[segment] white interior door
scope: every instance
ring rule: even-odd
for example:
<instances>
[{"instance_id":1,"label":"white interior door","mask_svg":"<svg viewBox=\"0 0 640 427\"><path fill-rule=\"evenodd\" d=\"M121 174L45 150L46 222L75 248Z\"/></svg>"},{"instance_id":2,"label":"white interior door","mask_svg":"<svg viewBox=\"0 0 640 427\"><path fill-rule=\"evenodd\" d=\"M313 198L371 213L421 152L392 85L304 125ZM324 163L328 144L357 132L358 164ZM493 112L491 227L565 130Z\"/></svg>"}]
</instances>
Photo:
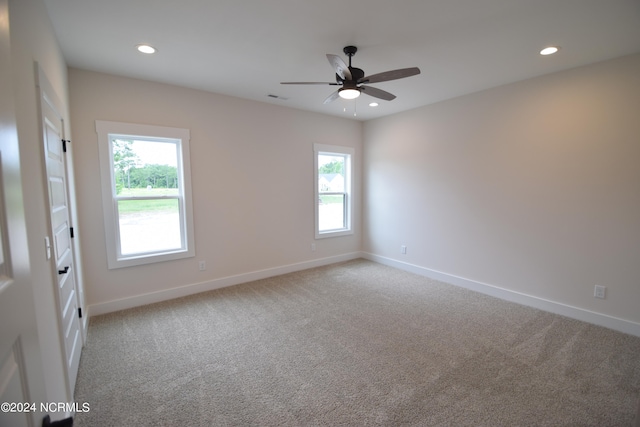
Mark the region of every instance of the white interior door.
<instances>
[{"instance_id":1,"label":"white interior door","mask_svg":"<svg viewBox=\"0 0 640 427\"><path fill-rule=\"evenodd\" d=\"M49 213L51 221L51 251L47 253L52 257L55 268L54 274L57 285L57 299L66 365L70 388L72 393L75 386L83 340L81 332L81 314L75 273L67 182L67 178L63 121L56 108L53 98L53 94L47 93L45 85L40 80L41 96L41 109L43 124L44 152L45 158L49 205Z\"/></svg>"},{"instance_id":2,"label":"white interior door","mask_svg":"<svg viewBox=\"0 0 640 427\"><path fill-rule=\"evenodd\" d=\"M0 15L1 19L0 32L0 404L4 405L0 413L0 426L39 426L41 422L40 412L32 412L18 411L19 407L9 405L30 402L45 398L46 390L42 369L32 285L30 278L26 228L22 198L19 151L16 128L15 109L11 84L10 47L7 0L0 0Z\"/></svg>"}]
</instances>

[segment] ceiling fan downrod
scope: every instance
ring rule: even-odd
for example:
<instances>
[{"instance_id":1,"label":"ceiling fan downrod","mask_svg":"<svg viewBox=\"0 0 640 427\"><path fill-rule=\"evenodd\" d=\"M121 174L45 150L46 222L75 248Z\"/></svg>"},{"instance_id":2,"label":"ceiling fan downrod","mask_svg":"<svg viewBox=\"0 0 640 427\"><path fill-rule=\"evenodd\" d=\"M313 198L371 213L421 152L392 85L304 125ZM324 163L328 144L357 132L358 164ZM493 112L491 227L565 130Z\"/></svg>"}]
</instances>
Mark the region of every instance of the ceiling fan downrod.
<instances>
[{"instance_id":1,"label":"ceiling fan downrod","mask_svg":"<svg viewBox=\"0 0 640 427\"><path fill-rule=\"evenodd\" d=\"M352 55L353 57L357 51L357 47L353 46L347 46L343 48L343 52L348 56L349 60L349 64L348 65L350 69L352 65L351 62Z\"/></svg>"}]
</instances>

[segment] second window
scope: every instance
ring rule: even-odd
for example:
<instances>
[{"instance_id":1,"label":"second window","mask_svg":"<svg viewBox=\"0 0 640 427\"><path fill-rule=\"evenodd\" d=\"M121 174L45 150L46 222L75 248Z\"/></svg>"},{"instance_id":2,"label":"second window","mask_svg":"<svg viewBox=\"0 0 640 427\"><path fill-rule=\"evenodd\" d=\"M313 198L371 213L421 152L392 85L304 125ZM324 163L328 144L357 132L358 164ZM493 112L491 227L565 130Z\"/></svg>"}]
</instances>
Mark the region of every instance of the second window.
<instances>
[{"instance_id":1,"label":"second window","mask_svg":"<svg viewBox=\"0 0 640 427\"><path fill-rule=\"evenodd\" d=\"M315 168L315 189L316 223L315 232L316 238L330 237L339 235L352 234L351 219L351 209L352 205L351 196L352 164L353 149L348 147L314 144Z\"/></svg>"}]
</instances>

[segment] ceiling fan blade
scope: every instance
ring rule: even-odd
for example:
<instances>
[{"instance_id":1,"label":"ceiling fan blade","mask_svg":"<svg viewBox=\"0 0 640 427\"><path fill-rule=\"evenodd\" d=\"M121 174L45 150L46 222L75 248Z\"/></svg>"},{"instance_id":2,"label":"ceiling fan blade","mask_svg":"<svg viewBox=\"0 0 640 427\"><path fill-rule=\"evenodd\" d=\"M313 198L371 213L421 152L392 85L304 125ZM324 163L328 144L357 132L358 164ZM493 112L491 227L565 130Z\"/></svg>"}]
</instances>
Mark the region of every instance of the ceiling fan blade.
<instances>
[{"instance_id":1,"label":"ceiling fan blade","mask_svg":"<svg viewBox=\"0 0 640 427\"><path fill-rule=\"evenodd\" d=\"M327 104L339 98L339 91L335 91L324 100L323 104Z\"/></svg>"},{"instance_id":2,"label":"ceiling fan blade","mask_svg":"<svg viewBox=\"0 0 640 427\"><path fill-rule=\"evenodd\" d=\"M390 101L396 98L396 96L390 93L380 89L374 87L366 86L362 86L358 88L364 93L370 96L385 100Z\"/></svg>"},{"instance_id":3,"label":"ceiling fan blade","mask_svg":"<svg viewBox=\"0 0 640 427\"><path fill-rule=\"evenodd\" d=\"M409 77L415 75L420 74L420 69L417 67L407 68L394 70L376 74L370 76L366 76L359 80L358 83L375 83L393 80Z\"/></svg>"},{"instance_id":4,"label":"ceiling fan blade","mask_svg":"<svg viewBox=\"0 0 640 427\"><path fill-rule=\"evenodd\" d=\"M281 84L294 85L339 85L338 83L324 82L281 82Z\"/></svg>"},{"instance_id":5,"label":"ceiling fan blade","mask_svg":"<svg viewBox=\"0 0 640 427\"><path fill-rule=\"evenodd\" d=\"M339 56L331 54L326 54L328 60L338 76L343 80L352 80L352 76L348 66L346 64Z\"/></svg>"}]
</instances>

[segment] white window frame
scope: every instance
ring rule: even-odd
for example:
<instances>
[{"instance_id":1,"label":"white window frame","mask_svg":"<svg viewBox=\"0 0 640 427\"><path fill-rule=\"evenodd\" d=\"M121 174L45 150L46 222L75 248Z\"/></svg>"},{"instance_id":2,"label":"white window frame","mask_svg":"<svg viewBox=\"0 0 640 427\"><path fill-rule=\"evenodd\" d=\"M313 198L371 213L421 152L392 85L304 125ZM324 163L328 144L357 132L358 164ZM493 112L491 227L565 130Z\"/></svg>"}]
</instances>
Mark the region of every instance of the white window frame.
<instances>
[{"instance_id":1,"label":"white window frame","mask_svg":"<svg viewBox=\"0 0 640 427\"><path fill-rule=\"evenodd\" d=\"M353 176L353 165L355 154L355 149L351 147L339 146L323 144L314 144L314 189L315 223L315 239L341 236L353 234L352 214L353 206L352 188ZM321 231L319 227L320 208L319 199L320 194L328 194L319 192L319 188L318 157L321 155L331 155L345 157L344 195L345 199L344 204L344 220L345 228Z\"/></svg>"},{"instance_id":2,"label":"white window frame","mask_svg":"<svg viewBox=\"0 0 640 427\"><path fill-rule=\"evenodd\" d=\"M139 124L104 121L96 120L96 129L98 138L105 234L107 251L108 269L114 269L186 258L195 256L195 244L194 235L189 147L190 133L188 129ZM120 234L119 230L118 203L119 198L115 192L115 181L111 140L115 137L120 137L130 139L149 140L173 142L177 144L179 194L169 198L178 198L179 207L181 234L181 248L140 254L124 255L120 254Z\"/></svg>"}]
</instances>

